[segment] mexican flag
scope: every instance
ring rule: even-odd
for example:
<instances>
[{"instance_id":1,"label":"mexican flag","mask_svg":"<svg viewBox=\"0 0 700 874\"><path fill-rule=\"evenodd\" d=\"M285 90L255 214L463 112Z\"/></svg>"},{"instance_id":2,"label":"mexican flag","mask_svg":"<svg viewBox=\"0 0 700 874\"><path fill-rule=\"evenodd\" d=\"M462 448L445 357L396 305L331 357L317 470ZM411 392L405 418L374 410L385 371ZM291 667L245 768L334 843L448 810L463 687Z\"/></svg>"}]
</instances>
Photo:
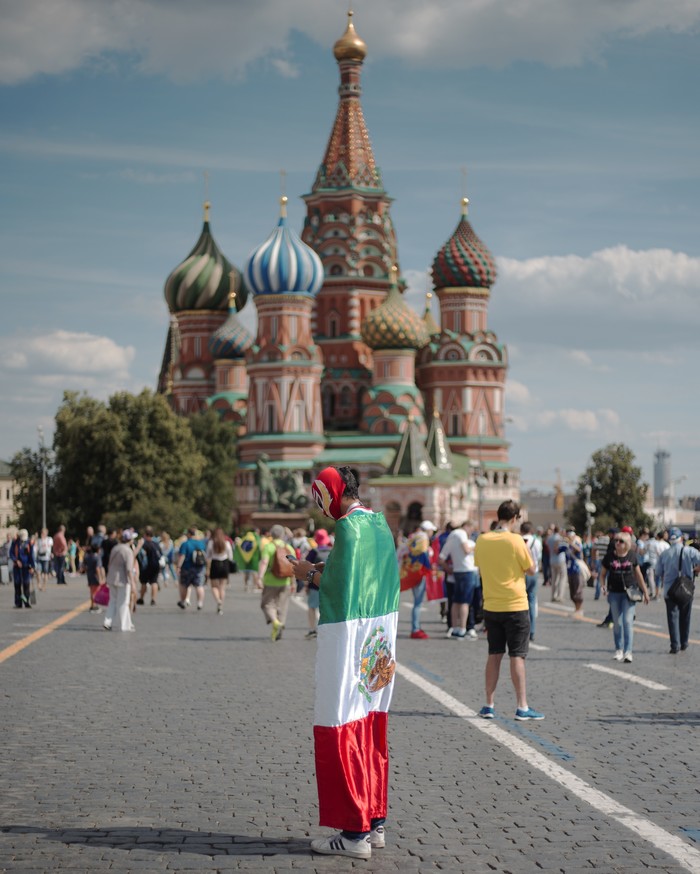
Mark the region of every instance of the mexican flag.
<instances>
[{"instance_id":1,"label":"mexican flag","mask_svg":"<svg viewBox=\"0 0 700 874\"><path fill-rule=\"evenodd\" d=\"M335 543L325 566L320 587L320 617L318 630L314 729L315 755L321 825L354 831L369 831L371 819L386 816L388 770L387 724L389 704L392 697L399 601L399 577L393 537L382 514L358 510L338 520L335 530Z\"/></svg>"}]
</instances>

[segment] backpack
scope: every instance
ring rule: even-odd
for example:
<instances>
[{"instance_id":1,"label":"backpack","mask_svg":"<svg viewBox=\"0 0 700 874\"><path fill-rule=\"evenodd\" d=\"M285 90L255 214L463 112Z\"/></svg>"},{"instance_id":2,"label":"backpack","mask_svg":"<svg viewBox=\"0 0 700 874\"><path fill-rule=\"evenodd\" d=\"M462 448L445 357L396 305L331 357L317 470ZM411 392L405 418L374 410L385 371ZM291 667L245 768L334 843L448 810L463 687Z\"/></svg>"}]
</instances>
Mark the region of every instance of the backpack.
<instances>
[{"instance_id":1,"label":"backpack","mask_svg":"<svg viewBox=\"0 0 700 874\"><path fill-rule=\"evenodd\" d=\"M139 566L142 571L146 570L149 562L148 557L146 550L142 547L137 554L137 558Z\"/></svg>"},{"instance_id":2,"label":"backpack","mask_svg":"<svg viewBox=\"0 0 700 874\"><path fill-rule=\"evenodd\" d=\"M293 565L286 556L289 552L289 547L285 544L283 545L276 545L273 559L271 567L271 573L276 577L280 579L285 579L294 576Z\"/></svg>"},{"instance_id":3,"label":"backpack","mask_svg":"<svg viewBox=\"0 0 700 874\"><path fill-rule=\"evenodd\" d=\"M194 567L204 567L206 564L206 557L205 552L201 549L197 548L193 551L191 560Z\"/></svg>"}]
</instances>

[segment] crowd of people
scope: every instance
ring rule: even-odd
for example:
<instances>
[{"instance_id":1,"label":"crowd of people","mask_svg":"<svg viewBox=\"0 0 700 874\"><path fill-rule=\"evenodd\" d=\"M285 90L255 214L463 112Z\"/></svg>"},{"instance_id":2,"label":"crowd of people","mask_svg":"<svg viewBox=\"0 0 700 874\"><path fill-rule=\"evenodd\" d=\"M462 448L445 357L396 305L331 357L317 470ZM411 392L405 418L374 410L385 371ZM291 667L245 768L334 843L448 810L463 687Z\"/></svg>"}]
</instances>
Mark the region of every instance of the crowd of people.
<instances>
[{"instance_id":1,"label":"crowd of people","mask_svg":"<svg viewBox=\"0 0 700 874\"><path fill-rule=\"evenodd\" d=\"M700 567L700 552L691 544L685 544L682 532L675 526L653 534L643 528L636 537L630 525L597 532L592 537L581 537L572 526L560 529L557 525L535 528L530 521L522 521L517 530L526 545L532 564L524 574L529 624L529 641L535 641L539 585L550 587L552 603L559 604L569 599L573 607L572 618L583 620L585 592L590 588L593 600L607 597L609 612L599 625L613 630L614 660L633 662L633 631L636 605L664 597L672 655L688 647L692 601L681 604L668 592L681 575L692 580ZM431 521L418 521L398 537L397 556L400 566L402 590L411 590L413 598L411 638L424 639L429 636L421 627L422 606L426 598L440 600L442 617L447 625L446 636L453 640L476 640L486 629L480 568L475 558L479 533L469 519L447 524L441 533ZM491 526L491 531L500 528L497 519Z\"/></svg>"},{"instance_id":2,"label":"crowd of people","mask_svg":"<svg viewBox=\"0 0 700 874\"><path fill-rule=\"evenodd\" d=\"M44 591L51 580L64 586L66 573L85 573L90 594L90 612L101 613L105 603L104 629L134 632L133 615L141 605L158 606L161 588L176 580L179 609L204 608L208 583L217 614L222 614L230 575L240 570L245 590L260 592L260 607L273 643L282 639L291 597L305 597L308 620L307 640L317 639L314 738L321 824L341 831L311 842L313 852L365 859L385 844L388 769L387 720L393 685L400 590L412 592L411 640L428 639L420 624L424 601L439 603L450 641L478 640L485 633L489 648L484 673L485 701L478 714L483 719L495 718L495 696L503 658L508 653L518 721L539 721L546 717L528 704L525 662L536 631L539 583L551 588L551 602L562 603L567 587L574 619L583 620L585 593L590 587L594 600L606 595L610 611L600 625L613 628L614 659L631 663L636 603L665 598L671 655L688 649L695 575L700 571L700 552L674 527L653 536L645 529L636 537L629 525L582 539L573 528L535 529L512 500L502 502L490 530L480 533L468 519L447 524L441 533L430 520L420 520L394 539L383 516L363 506L351 468L326 468L313 483L312 496L320 510L334 522L334 530L290 530L279 523L264 531L252 528L230 538L220 527L203 533L193 526L174 542L166 531L157 536L153 530L90 528L71 562L71 543L61 525L52 537L45 529L32 538L24 528L0 548L0 565L12 570L16 609L31 608L36 590Z\"/></svg>"}]
</instances>

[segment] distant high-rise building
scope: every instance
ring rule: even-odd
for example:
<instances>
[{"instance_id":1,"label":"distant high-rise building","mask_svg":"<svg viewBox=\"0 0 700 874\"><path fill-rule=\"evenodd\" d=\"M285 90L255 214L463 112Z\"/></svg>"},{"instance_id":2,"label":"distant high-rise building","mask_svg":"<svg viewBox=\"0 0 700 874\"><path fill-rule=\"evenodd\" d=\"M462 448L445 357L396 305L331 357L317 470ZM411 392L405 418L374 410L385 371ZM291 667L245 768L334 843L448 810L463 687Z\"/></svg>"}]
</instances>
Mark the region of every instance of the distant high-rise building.
<instances>
[{"instance_id":1,"label":"distant high-rise building","mask_svg":"<svg viewBox=\"0 0 700 874\"><path fill-rule=\"evenodd\" d=\"M671 457L668 451L659 449L654 455L654 503L658 506L664 506L668 501L671 494Z\"/></svg>"}]
</instances>

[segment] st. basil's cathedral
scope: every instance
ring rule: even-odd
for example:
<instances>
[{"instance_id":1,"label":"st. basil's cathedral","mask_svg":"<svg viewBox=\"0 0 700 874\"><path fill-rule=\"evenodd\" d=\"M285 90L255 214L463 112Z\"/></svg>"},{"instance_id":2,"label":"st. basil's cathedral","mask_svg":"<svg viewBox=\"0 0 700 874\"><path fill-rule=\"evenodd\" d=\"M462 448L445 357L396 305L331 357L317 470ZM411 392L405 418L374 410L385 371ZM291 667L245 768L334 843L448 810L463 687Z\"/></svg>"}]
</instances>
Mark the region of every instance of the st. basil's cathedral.
<instances>
[{"instance_id":1,"label":"st. basil's cathedral","mask_svg":"<svg viewBox=\"0 0 700 874\"><path fill-rule=\"evenodd\" d=\"M193 250L165 281L165 296L171 316L158 387L183 416L211 407L238 426L237 525L244 526L261 518L260 464L281 482L287 476L306 492L314 474L327 465L350 465L358 476L362 498L373 509L383 511L393 529L426 518L439 526L468 519L487 528L501 500L519 497L519 470L508 464L504 402L508 350L487 326L488 303L497 272L493 257L471 227L465 197L457 227L435 256L432 267L433 290L439 306L439 321L433 317L429 292L425 312L420 316L404 301L390 202L374 157L361 106L361 69L368 48L356 32L349 12L347 30L333 47L340 75L338 108L325 153L310 192L304 196L306 215L301 237L288 226L284 196L277 225L239 271L221 252L212 235L206 203L203 230ZM236 316L251 298L257 312L257 336L253 336Z\"/></svg>"}]
</instances>

